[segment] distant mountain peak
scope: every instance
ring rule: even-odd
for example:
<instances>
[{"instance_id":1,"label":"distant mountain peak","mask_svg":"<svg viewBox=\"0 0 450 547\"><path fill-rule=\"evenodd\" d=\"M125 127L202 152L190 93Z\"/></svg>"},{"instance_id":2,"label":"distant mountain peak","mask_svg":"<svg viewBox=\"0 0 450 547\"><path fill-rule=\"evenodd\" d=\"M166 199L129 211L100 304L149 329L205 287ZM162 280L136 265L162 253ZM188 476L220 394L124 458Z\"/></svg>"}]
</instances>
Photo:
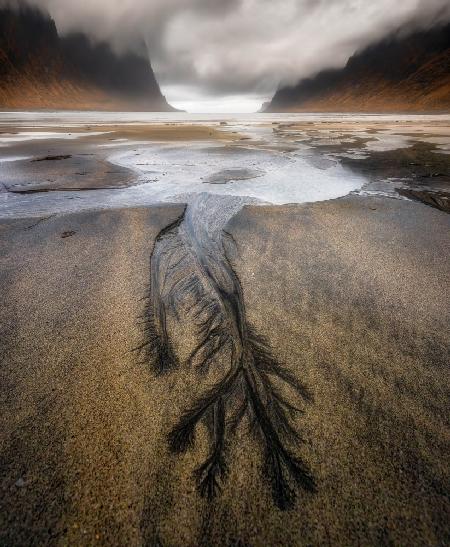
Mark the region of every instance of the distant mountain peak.
<instances>
[{"instance_id":1,"label":"distant mountain peak","mask_svg":"<svg viewBox=\"0 0 450 547\"><path fill-rule=\"evenodd\" d=\"M117 55L107 43L93 44L86 35L80 33L59 37L54 21L48 15L36 8L20 4L16 7L0 7L0 108L131 110L158 111L174 111L163 96L155 77L149 60L132 53Z\"/></svg>"},{"instance_id":2,"label":"distant mountain peak","mask_svg":"<svg viewBox=\"0 0 450 547\"><path fill-rule=\"evenodd\" d=\"M397 33L369 46L351 57L344 68L323 71L311 78L304 79L294 86L280 88L275 94L271 102L264 108L264 112L284 112L309 111L313 112L350 111L370 112L407 111L450 111L450 25L436 27L430 30L407 34Z\"/></svg>"}]
</instances>

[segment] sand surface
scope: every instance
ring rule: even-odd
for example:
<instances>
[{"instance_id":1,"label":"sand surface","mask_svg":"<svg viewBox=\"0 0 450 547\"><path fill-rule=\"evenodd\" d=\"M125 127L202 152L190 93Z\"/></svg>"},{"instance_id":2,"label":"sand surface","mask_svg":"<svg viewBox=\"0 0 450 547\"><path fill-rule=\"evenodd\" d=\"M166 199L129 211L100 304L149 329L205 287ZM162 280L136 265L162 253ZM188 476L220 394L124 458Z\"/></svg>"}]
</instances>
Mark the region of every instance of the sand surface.
<instances>
[{"instance_id":1,"label":"sand surface","mask_svg":"<svg viewBox=\"0 0 450 547\"><path fill-rule=\"evenodd\" d=\"M445 545L449 543L449 337L450 166L449 117L271 117L216 119L162 117L139 121L137 114L59 113L2 113L0 141L0 545L264 546L329 545Z\"/></svg>"},{"instance_id":2,"label":"sand surface","mask_svg":"<svg viewBox=\"0 0 450 547\"><path fill-rule=\"evenodd\" d=\"M149 278L149 259L157 234L183 214L184 206L136 208L55 216L47 219L17 219L1 221L1 282L3 301L1 312L1 500L0 535L2 544L141 545L191 545L444 544L448 533L447 463L448 431L448 307L444 296L449 288L447 259L450 246L449 215L421 204L374 198L351 197L312 205L273 207L246 207L227 228L237 244L232 264L240 279L249 321L267 338L276 356L312 391L313 400L295 421L305 441L293 449L308 462L317 483L317 493L300 493L294 509L284 512L275 508L262 464L261 448L245 424L228 445L229 474L218 497L209 502L198 494L193 473L207 450L207 431L199 425L196 448L181 456L169 454L166 438L185 404L201 387L194 371L186 368L157 377L147 361L132 350L143 339L139 322Z\"/></svg>"}]
</instances>

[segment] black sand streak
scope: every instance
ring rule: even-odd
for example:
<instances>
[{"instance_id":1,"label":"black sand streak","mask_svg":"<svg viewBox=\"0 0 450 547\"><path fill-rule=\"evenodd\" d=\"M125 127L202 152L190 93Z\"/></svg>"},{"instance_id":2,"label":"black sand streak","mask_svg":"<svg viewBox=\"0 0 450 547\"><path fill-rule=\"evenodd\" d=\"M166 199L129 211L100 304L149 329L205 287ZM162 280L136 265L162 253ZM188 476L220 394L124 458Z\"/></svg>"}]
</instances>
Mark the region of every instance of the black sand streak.
<instances>
[{"instance_id":1,"label":"black sand streak","mask_svg":"<svg viewBox=\"0 0 450 547\"><path fill-rule=\"evenodd\" d=\"M31 162L53 161L58 161L71 158L73 156L68 154L66 155L49 155L44 157L38 158L31 160Z\"/></svg>"},{"instance_id":2,"label":"black sand streak","mask_svg":"<svg viewBox=\"0 0 450 547\"><path fill-rule=\"evenodd\" d=\"M315 490L315 482L306 464L289 449L287 445L296 446L301 440L295 426L294 416L302 410L275 386L274 380L283 383L306 402L311 402L312 398L307 388L275 359L265 339L257 335L247 322L242 287L224 251L222 232L218 243L209 237L207 226L203 225L199 213L189 207L182 218L161 232L157 240L151 260L151 289L147 311L146 342L143 346L157 373L171 372L183 365L193 368L198 377L208 376L214 366L219 368L219 378L193 400L169 434L168 441L172 453L181 454L194 446L196 427L202 420L210 427L210 454L195 472L199 492L210 501L217 495L227 475L226 449L228 442L243 419L247 418L264 448L267 474L270 478L274 502L281 510L294 507L296 486L311 492ZM169 326L175 317L181 330L187 320L194 324L194 347L183 364L175 349L174 334ZM182 307L190 302L188 314Z\"/></svg>"},{"instance_id":3,"label":"black sand streak","mask_svg":"<svg viewBox=\"0 0 450 547\"><path fill-rule=\"evenodd\" d=\"M41 223L47 221L57 215L53 214L48 216L38 219L35 223L34 223L26 227L25 230L30 230L37 226Z\"/></svg>"}]
</instances>

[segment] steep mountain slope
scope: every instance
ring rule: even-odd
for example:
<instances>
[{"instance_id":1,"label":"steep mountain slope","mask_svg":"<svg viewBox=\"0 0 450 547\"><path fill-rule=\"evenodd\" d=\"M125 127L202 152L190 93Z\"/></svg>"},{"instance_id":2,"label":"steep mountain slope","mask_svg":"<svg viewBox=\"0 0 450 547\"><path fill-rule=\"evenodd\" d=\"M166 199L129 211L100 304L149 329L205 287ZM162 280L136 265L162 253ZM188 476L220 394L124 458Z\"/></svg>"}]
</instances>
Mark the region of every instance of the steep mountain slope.
<instances>
[{"instance_id":1,"label":"steep mountain slope","mask_svg":"<svg viewBox=\"0 0 450 547\"><path fill-rule=\"evenodd\" d=\"M167 111L173 110L162 95L148 60L133 54L121 56L115 54L107 44L92 44L85 35L79 34L63 37L59 36L54 22L45 14L28 6L15 10L4 8L0 9L0 108L86 109Z\"/></svg>"},{"instance_id":2,"label":"steep mountain slope","mask_svg":"<svg viewBox=\"0 0 450 547\"><path fill-rule=\"evenodd\" d=\"M450 109L450 25L422 32L403 37L398 35L390 37L355 54L343 69L324 71L312 78L303 80L294 86L279 89L264 112L303 111L445 111Z\"/></svg>"}]
</instances>

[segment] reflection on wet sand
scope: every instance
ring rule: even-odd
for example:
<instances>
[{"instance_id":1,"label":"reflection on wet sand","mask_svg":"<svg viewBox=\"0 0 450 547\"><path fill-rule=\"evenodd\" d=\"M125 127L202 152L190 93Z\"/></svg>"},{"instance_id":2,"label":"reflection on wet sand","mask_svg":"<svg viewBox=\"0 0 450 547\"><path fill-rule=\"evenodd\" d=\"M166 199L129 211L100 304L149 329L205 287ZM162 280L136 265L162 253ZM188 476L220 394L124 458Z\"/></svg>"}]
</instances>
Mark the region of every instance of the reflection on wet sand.
<instances>
[{"instance_id":1,"label":"reflection on wet sand","mask_svg":"<svg viewBox=\"0 0 450 547\"><path fill-rule=\"evenodd\" d=\"M376 121L372 119L363 123L335 122L324 122L320 124L302 123L279 124L273 131L283 139L293 141L304 146L310 147L315 151L310 160L320 168L327 161L338 161L356 173L364 175L369 181L363 191L378 195L401 196L421 201L426 204L448 212L447 204L450 188L450 123L442 119L427 120L416 120Z\"/></svg>"}]
</instances>

